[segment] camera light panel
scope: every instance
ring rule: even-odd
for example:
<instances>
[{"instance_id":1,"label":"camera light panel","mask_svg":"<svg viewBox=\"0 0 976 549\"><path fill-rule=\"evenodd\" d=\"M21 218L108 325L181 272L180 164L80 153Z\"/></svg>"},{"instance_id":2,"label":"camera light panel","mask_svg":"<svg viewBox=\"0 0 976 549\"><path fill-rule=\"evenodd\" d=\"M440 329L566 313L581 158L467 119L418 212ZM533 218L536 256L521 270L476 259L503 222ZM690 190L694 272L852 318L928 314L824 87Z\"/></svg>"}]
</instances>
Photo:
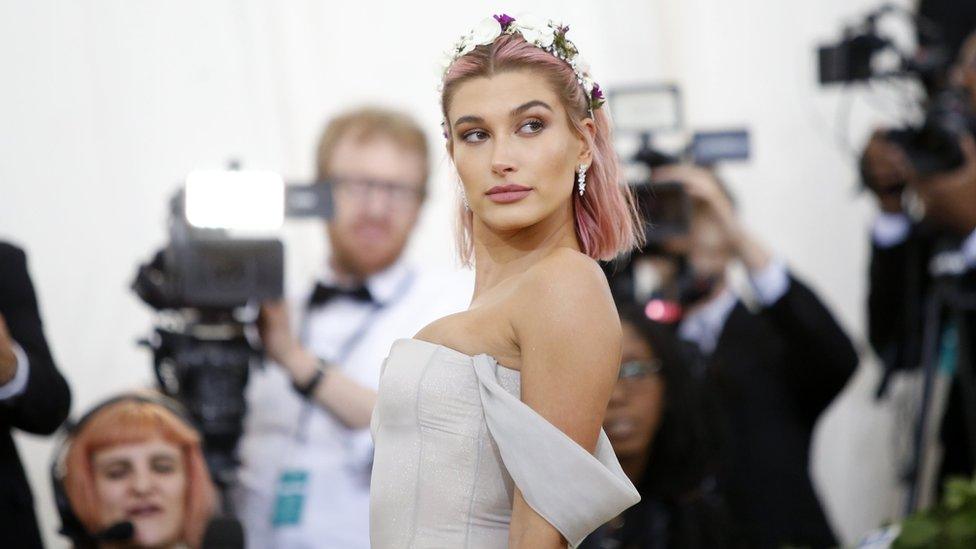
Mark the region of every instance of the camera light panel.
<instances>
[{"instance_id":1,"label":"camera light panel","mask_svg":"<svg viewBox=\"0 0 976 549\"><path fill-rule=\"evenodd\" d=\"M185 212L187 220L193 227L247 230L274 230L281 227L284 216L284 182L279 174L269 171L238 171L202 170L188 173L185 186Z\"/></svg>"}]
</instances>

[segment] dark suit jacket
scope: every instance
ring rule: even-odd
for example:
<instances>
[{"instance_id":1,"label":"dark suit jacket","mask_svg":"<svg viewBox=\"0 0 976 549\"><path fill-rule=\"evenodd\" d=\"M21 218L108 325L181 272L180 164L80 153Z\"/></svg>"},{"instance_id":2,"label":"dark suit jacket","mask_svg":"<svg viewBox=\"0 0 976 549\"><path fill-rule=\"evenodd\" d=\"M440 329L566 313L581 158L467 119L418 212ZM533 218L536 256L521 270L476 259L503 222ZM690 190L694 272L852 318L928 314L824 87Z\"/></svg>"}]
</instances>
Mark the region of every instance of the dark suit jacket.
<instances>
[{"instance_id":1,"label":"dark suit jacket","mask_svg":"<svg viewBox=\"0 0 976 549\"><path fill-rule=\"evenodd\" d=\"M29 362L29 376L26 390L19 396L0 402L0 542L0 546L23 548L43 547L34 513L33 498L11 432L14 428L31 433L44 435L53 433L67 417L70 405L70 393L66 381L57 370L45 339L33 286L28 274L24 251L0 241L0 312L5 320L13 340L23 348Z\"/></svg>"},{"instance_id":2,"label":"dark suit jacket","mask_svg":"<svg viewBox=\"0 0 976 549\"><path fill-rule=\"evenodd\" d=\"M926 302L936 284L959 294L976 296L976 271L971 269L962 276L949 280L935 281L928 270L932 257L940 250L957 249L959 240L940 235L923 225L915 225L904 242L888 248L873 246L870 268L868 314L869 340L884 364L885 373L878 395L882 394L892 373L898 370L918 368L921 363ZM940 437L946 451L940 466L938 491L946 477L953 475L971 476L976 465L976 448L971 447L967 426L965 403L973 400L973 396L966 397L958 375L953 381L940 430ZM970 352L976 351L976 315L972 311L950 321L966 325L955 327L968 339ZM951 316L947 309L943 309L939 317L943 330ZM968 373L976 378L976 364L970 361ZM963 301L952 299L957 307Z\"/></svg>"},{"instance_id":3,"label":"dark suit jacket","mask_svg":"<svg viewBox=\"0 0 976 549\"><path fill-rule=\"evenodd\" d=\"M714 352L708 360L707 384L718 404L722 454L719 477L720 487L737 527L738 546L754 549L777 548L786 545L815 548L836 546L836 542L814 490L809 473L811 437L817 419L846 383L858 365L858 357L853 344L820 300L801 282L791 277L789 289L777 302L755 314L738 302L727 319Z\"/></svg>"}]
</instances>

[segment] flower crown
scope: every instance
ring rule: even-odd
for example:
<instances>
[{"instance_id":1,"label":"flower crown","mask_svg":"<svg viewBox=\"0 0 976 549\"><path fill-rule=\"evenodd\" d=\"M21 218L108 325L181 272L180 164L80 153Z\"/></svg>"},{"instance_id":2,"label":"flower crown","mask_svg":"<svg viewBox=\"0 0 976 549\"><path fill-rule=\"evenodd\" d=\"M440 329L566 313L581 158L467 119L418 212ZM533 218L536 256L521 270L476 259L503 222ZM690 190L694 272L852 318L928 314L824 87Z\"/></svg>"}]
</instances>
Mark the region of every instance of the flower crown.
<instances>
[{"instance_id":1,"label":"flower crown","mask_svg":"<svg viewBox=\"0 0 976 549\"><path fill-rule=\"evenodd\" d=\"M520 15L517 19L505 14L485 18L472 31L461 37L451 50L445 54L443 65L442 84L454 62L479 46L492 44L502 34L519 34L529 43L568 63L573 70L587 98L590 115L605 103L605 97L600 87L591 77L588 64L582 59L575 45L566 36L570 27L550 21L542 21L528 15Z\"/></svg>"}]
</instances>

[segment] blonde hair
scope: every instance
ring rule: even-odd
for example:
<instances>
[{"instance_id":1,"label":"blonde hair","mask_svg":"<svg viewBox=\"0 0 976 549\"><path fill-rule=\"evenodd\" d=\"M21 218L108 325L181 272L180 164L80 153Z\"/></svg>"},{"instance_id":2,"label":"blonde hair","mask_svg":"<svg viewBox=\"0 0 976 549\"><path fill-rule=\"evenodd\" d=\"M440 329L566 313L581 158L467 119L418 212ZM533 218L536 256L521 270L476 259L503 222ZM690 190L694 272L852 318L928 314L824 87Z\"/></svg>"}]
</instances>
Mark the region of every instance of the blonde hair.
<instances>
[{"instance_id":1,"label":"blonde hair","mask_svg":"<svg viewBox=\"0 0 976 549\"><path fill-rule=\"evenodd\" d=\"M343 113L332 119L326 126L318 142L316 164L316 175L319 180L327 179L330 173L336 147L343 138L350 136L360 144L381 137L389 139L405 150L416 153L422 160L423 181L424 193L429 175L428 146L427 141L420 125L409 115L395 110L376 107L363 107Z\"/></svg>"}]
</instances>

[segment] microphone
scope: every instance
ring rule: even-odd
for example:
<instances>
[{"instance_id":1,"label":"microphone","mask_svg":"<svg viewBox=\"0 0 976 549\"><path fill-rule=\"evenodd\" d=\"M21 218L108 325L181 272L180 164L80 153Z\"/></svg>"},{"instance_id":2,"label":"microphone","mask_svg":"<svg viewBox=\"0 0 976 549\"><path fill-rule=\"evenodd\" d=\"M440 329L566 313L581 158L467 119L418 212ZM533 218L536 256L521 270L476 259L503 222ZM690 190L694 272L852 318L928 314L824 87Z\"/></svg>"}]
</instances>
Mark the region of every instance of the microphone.
<instances>
[{"instance_id":1,"label":"microphone","mask_svg":"<svg viewBox=\"0 0 976 549\"><path fill-rule=\"evenodd\" d=\"M124 541L132 539L135 533L133 523L129 521L122 521L114 524L96 533L94 537L99 541Z\"/></svg>"},{"instance_id":2,"label":"microphone","mask_svg":"<svg viewBox=\"0 0 976 549\"><path fill-rule=\"evenodd\" d=\"M237 519L230 517L218 517L211 520L208 525L202 540L201 549L244 549L244 532L241 524Z\"/></svg>"}]
</instances>

